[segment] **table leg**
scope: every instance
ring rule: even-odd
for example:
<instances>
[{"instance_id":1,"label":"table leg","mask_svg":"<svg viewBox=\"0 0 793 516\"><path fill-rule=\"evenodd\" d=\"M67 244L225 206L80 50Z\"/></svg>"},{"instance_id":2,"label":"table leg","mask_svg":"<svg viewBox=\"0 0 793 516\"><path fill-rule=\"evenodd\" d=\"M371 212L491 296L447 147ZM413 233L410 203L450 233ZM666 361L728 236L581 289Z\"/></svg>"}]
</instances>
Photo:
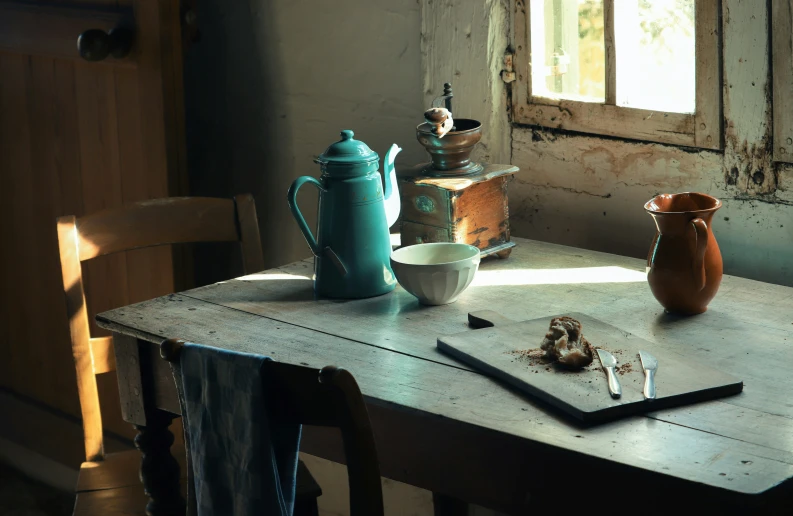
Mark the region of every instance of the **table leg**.
<instances>
[{"instance_id":1,"label":"table leg","mask_svg":"<svg viewBox=\"0 0 793 516\"><path fill-rule=\"evenodd\" d=\"M145 510L148 516L185 516L185 501L181 496L179 483L180 473L180 466L170 452L174 437L168 429L170 423L175 416L160 410L147 415L147 426L135 425L139 433L134 440L135 445L142 455L140 471L140 476L146 495L150 498Z\"/></svg>"}]
</instances>

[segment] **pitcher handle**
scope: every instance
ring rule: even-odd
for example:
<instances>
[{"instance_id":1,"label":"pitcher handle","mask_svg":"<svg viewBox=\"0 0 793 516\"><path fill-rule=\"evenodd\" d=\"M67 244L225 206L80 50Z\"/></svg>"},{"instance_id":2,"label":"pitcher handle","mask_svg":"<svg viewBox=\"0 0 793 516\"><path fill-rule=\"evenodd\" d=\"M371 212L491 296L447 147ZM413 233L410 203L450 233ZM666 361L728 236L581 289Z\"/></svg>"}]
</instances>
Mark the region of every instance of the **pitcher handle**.
<instances>
[{"instance_id":1,"label":"pitcher handle","mask_svg":"<svg viewBox=\"0 0 793 516\"><path fill-rule=\"evenodd\" d=\"M707 248L708 236L708 227L704 220L700 218L696 218L690 221L695 231L695 252L692 270L694 278L695 286L699 292L705 287L706 281L705 261L704 258Z\"/></svg>"},{"instance_id":2,"label":"pitcher handle","mask_svg":"<svg viewBox=\"0 0 793 516\"><path fill-rule=\"evenodd\" d=\"M314 255L320 255L320 249L316 240L304 218L297 205L296 196L301 186L307 183L314 185L319 191L320 196L326 191L320 182L312 176L301 176L294 181L288 190L287 199L290 209Z\"/></svg>"}]
</instances>

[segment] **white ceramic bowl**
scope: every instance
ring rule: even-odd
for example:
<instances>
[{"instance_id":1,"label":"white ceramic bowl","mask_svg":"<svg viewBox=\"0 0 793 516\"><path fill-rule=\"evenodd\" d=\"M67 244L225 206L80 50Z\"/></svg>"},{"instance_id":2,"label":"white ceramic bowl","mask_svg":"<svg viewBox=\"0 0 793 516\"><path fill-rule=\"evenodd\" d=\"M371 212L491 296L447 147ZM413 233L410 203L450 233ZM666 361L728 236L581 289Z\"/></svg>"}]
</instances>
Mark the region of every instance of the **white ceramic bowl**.
<instances>
[{"instance_id":1,"label":"white ceramic bowl","mask_svg":"<svg viewBox=\"0 0 793 516\"><path fill-rule=\"evenodd\" d=\"M422 304L433 305L441 305L455 302L458 297L471 283L480 263L480 253L478 248L470 245L458 243L426 243L400 248L392 253L390 262L397 279L403 288L418 298Z\"/></svg>"}]
</instances>

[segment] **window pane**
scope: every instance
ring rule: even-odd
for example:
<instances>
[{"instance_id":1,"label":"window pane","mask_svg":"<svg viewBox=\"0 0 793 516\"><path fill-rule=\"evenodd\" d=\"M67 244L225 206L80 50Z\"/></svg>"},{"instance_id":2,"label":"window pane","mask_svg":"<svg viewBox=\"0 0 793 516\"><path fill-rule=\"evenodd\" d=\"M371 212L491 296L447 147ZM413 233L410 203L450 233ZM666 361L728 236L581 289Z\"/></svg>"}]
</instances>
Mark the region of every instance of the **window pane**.
<instances>
[{"instance_id":1,"label":"window pane","mask_svg":"<svg viewBox=\"0 0 793 516\"><path fill-rule=\"evenodd\" d=\"M671 112L690 113L695 112L695 0L615 0L615 31L617 95L617 105Z\"/></svg>"},{"instance_id":2,"label":"window pane","mask_svg":"<svg viewBox=\"0 0 793 516\"><path fill-rule=\"evenodd\" d=\"M532 96L558 98L595 102L603 102L605 98L605 58L603 0L531 0L530 5L531 28Z\"/></svg>"}]
</instances>

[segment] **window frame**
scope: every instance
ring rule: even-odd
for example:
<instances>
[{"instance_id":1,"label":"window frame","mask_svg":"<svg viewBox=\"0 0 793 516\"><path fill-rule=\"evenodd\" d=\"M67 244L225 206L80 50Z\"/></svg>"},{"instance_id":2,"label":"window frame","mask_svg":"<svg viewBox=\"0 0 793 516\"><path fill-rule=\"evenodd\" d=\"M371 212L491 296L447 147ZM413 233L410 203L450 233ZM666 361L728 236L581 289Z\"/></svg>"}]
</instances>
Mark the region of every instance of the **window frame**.
<instances>
[{"instance_id":1,"label":"window frame","mask_svg":"<svg viewBox=\"0 0 793 516\"><path fill-rule=\"evenodd\" d=\"M771 34L773 117L773 161L793 163L793 33L793 3L788 0L771 2Z\"/></svg>"},{"instance_id":2,"label":"window frame","mask_svg":"<svg viewBox=\"0 0 793 516\"><path fill-rule=\"evenodd\" d=\"M515 0L514 44L515 54L514 63L516 78L512 88L512 112L514 123L682 146L719 150L723 148L720 17L721 0L697 0L695 15L695 82L695 114L684 114L616 106L616 76L614 38L614 18L615 0L604 0L604 11L606 67L606 104L531 96L531 64L530 11L529 0Z\"/></svg>"}]
</instances>

